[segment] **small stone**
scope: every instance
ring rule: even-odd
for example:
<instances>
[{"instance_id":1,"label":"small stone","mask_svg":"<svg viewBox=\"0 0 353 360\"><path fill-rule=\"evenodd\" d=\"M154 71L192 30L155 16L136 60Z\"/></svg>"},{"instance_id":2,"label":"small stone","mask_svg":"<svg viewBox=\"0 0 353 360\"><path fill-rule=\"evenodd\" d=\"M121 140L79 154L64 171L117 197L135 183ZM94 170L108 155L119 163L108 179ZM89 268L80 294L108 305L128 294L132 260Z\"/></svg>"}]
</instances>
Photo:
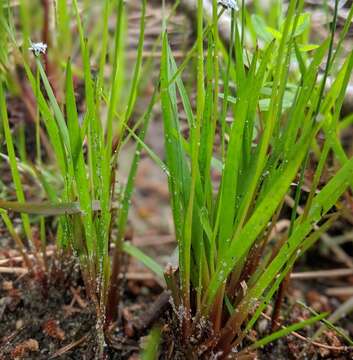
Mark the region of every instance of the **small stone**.
<instances>
[{"instance_id":1,"label":"small stone","mask_svg":"<svg viewBox=\"0 0 353 360\"><path fill-rule=\"evenodd\" d=\"M4 281L2 285L3 289L3 290L8 291L12 290L13 288L13 282L11 281Z\"/></svg>"},{"instance_id":2,"label":"small stone","mask_svg":"<svg viewBox=\"0 0 353 360\"><path fill-rule=\"evenodd\" d=\"M269 323L267 319L263 319L258 322L258 329L261 334L264 334L267 330L269 326Z\"/></svg>"},{"instance_id":3,"label":"small stone","mask_svg":"<svg viewBox=\"0 0 353 360\"><path fill-rule=\"evenodd\" d=\"M22 328L24 324L23 320L21 319L20 319L16 321L16 329L18 330Z\"/></svg>"}]
</instances>

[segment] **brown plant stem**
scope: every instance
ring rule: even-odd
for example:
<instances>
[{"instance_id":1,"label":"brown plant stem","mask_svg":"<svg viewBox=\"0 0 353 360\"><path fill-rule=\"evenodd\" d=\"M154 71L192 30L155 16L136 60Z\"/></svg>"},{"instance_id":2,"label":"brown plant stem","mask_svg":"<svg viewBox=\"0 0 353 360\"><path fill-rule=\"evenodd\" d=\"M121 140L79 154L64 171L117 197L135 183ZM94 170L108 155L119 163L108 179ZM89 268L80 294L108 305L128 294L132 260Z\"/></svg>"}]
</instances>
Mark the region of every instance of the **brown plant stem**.
<instances>
[{"instance_id":1,"label":"brown plant stem","mask_svg":"<svg viewBox=\"0 0 353 360\"><path fill-rule=\"evenodd\" d=\"M50 48L51 43L50 38L49 32L50 12L50 7L49 0L41 0L43 11L43 22L42 37L42 41ZM43 55L45 67L45 69L49 79L51 78L50 73L50 65L48 59L48 54L46 51Z\"/></svg>"},{"instance_id":2,"label":"brown plant stem","mask_svg":"<svg viewBox=\"0 0 353 360\"><path fill-rule=\"evenodd\" d=\"M285 278L280 285L278 290L277 295L274 306L274 308L272 316L271 328L272 332L277 331L281 323L280 322L280 314L282 305L288 289L290 283L291 271L289 271Z\"/></svg>"},{"instance_id":3,"label":"brown plant stem","mask_svg":"<svg viewBox=\"0 0 353 360\"><path fill-rule=\"evenodd\" d=\"M158 297L146 311L145 313L141 314L137 321L134 325L134 327L139 333L151 327L154 323L154 322L158 321L163 314L168 308L170 305L169 301L171 294L170 292L165 290Z\"/></svg>"},{"instance_id":4,"label":"brown plant stem","mask_svg":"<svg viewBox=\"0 0 353 360\"><path fill-rule=\"evenodd\" d=\"M106 308L106 318L105 325L106 329L110 325L117 320L118 314L119 292L120 283L119 274L120 274L123 257L122 250L118 245L114 250L112 265L112 270L109 287Z\"/></svg>"},{"instance_id":5,"label":"brown plant stem","mask_svg":"<svg viewBox=\"0 0 353 360\"><path fill-rule=\"evenodd\" d=\"M50 7L49 0L41 0L42 4L44 17L44 22L43 26L42 33L43 42L49 45L50 38L49 37L49 25L50 17L49 13L50 11Z\"/></svg>"},{"instance_id":6,"label":"brown plant stem","mask_svg":"<svg viewBox=\"0 0 353 360\"><path fill-rule=\"evenodd\" d=\"M215 299L212 309L210 317L213 324L213 328L215 333L219 333L222 324L223 302L225 291L225 285L223 285L219 291Z\"/></svg>"},{"instance_id":7,"label":"brown plant stem","mask_svg":"<svg viewBox=\"0 0 353 360\"><path fill-rule=\"evenodd\" d=\"M43 54L43 58L46 72L51 86L54 94L57 99L59 99L59 89L58 85L56 81L57 77L54 64L51 63L48 56L48 52L52 46L52 43L50 33L50 20L51 22L50 13L51 7L54 6L51 0L41 0L43 11L43 22L42 37L42 41L48 46L48 51Z\"/></svg>"},{"instance_id":8,"label":"brown plant stem","mask_svg":"<svg viewBox=\"0 0 353 360\"><path fill-rule=\"evenodd\" d=\"M116 246L114 247L114 251L112 263L112 271L110 279L106 307L106 318L105 322L104 327L107 328L114 322L117 320L118 316L119 291L122 278L121 276L122 267L124 260L124 255L122 247L123 241L118 241ZM130 241L133 236L131 232L126 232L124 240Z\"/></svg>"},{"instance_id":9,"label":"brown plant stem","mask_svg":"<svg viewBox=\"0 0 353 360\"><path fill-rule=\"evenodd\" d=\"M169 290L171 294L172 300L173 298L175 309L179 308L180 304L180 294L178 277L179 273L179 270L174 268L171 264L168 264L164 273L164 276L167 287Z\"/></svg>"}]
</instances>

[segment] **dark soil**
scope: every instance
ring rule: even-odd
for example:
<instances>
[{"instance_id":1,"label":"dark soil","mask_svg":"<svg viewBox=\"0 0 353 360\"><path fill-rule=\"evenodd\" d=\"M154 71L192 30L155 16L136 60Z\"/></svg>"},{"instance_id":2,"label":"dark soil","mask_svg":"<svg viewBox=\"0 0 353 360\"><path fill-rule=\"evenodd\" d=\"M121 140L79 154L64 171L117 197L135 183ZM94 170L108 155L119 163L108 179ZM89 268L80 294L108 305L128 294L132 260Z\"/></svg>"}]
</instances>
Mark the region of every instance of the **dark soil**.
<instances>
[{"instance_id":1,"label":"dark soil","mask_svg":"<svg viewBox=\"0 0 353 360\"><path fill-rule=\"evenodd\" d=\"M337 335L335 331L329 330L325 331L321 337L315 341L319 344L311 344L310 340L313 336L315 332L321 325L317 325L305 328L297 333L305 338L299 338L293 335L282 338L268 345L259 351L258 358L262 360L301 360L305 359L309 360L330 359L353 359L353 353L352 349L345 348L345 344ZM292 289L292 293L289 301L291 304L287 303L282 314L284 319L282 324L288 326L301 320L309 318L313 315L308 311L302 308L300 305L292 303L300 291L297 286L302 287L297 282ZM307 288L305 292L306 303L317 308L317 312L331 309L334 304L326 297L315 290ZM257 327L258 336L266 326L269 330L269 320L260 320ZM348 330L346 326L352 319L347 319L336 325L340 328ZM259 338L269 334L268 330L263 334L259 336Z\"/></svg>"},{"instance_id":2,"label":"dark soil","mask_svg":"<svg viewBox=\"0 0 353 360\"><path fill-rule=\"evenodd\" d=\"M64 271L56 271L50 278L48 283L40 279L34 279L27 275L17 277L13 275L0 276L0 360L21 359L34 359L38 360L57 359L94 359L97 352L97 339L95 310L85 296L83 283L77 266L66 262ZM150 282L149 287L138 281L126 283L124 302L121 306L121 319L118 325L111 328L105 349L107 359L132 359L140 352L140 341L146 333L145 329L137 333L134 328L135 317L139 317L154 300L159 289L155 282Z\"/></svg>"},{"instance_id":3,"label":"dark soil","mask_svg":"<svg viewBox=\"0 0 353 360\"><path fill-rule=\"evenodd\" d=\"M70 263L66 263L66 271L54 271L47 286L41 279L31 279L28 275L17 277L11 275L1 276L0 283L0 359L85 359L90 360L95 358L97 347L96 318L94 310L86 299L78 267ZM138 319L146 319L146 314L157 304L156 312L159 312L156 322L163 320L164 324L163 331L164 336L162 345L163 353L160 358L178 360L186 359L190 354L178 333L178 328L170 306L166 310L157 308L162 305L157 294L161 289L152 281L128 281L126 285L124 302L121 306L121 320L119 325L112 329L107 339L106 359L138 359L144 337L150 329L138 329ZM335 350L317 347L293 336L288 336L260 350L256 358L265 360L296 359L353 359L353 352ZM327 298L314 289L310 283L305 284L293 282L289 299L283 312L285 320L284 324L290 324L309 317L310 313L295 303L295 299L304 297L307 303L318 311L331 311L340 303L336 300ZM327 347L343 347L344 344L333 331L326 331L319 341ZM262 337L268 333L270 322L265 319L261 319L253 336ZM340 325L353 334L352 319L347 318ZM316 329L300 331L303 336L310 338Z\"/></svg>"}]
</instances>

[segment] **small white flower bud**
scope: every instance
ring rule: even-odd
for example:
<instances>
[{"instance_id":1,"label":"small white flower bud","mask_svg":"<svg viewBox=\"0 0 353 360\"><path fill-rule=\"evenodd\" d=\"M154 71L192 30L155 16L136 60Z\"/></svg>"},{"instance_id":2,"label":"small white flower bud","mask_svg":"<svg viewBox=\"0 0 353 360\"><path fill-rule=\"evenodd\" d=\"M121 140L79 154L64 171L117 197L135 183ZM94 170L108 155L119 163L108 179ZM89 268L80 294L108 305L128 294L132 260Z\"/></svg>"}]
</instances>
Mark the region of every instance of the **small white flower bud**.
<instances>
[{"instance_id":1,"label":"small white flower bud","mask_svg":"<svg viewBox=\"0 0 353 360\"><path fill-rule=\"evenodd\" d=\"M31 43L31 48L30 46L29 50L32 51L35 56L39 56L41 54L45 54L47 49L47 44L46 44L42 42L39 42L35 43Z\"/></svg>"},{"instance_id":2,"label":"small white flower bud","mask_svg":"<svg viewBox=\"0 0 353 360\"><path fill-rule=\"evenodd\" d=\"M223 7L237 11L239 10L239 8L237 4L236 0L218 0L218 4L222 5Z\"/></svg>"}]
</instances>

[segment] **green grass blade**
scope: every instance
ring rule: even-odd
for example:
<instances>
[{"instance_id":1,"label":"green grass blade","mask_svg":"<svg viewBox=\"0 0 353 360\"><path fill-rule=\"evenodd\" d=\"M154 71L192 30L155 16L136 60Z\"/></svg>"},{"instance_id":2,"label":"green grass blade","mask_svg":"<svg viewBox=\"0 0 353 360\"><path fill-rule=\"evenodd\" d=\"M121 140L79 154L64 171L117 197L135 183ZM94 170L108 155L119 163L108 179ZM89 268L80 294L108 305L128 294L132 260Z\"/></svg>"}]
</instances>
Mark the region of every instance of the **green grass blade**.
<instances>
[{"instance_id":1,"label":"green grass blade","mask_svg":"<svg viewBox=\"0 0 353 360\"><path fill-rule=\"evenodd\" d=\"M160 279L164 279L164 272L162 267L155 261L154 260L139 249L128 242L124 242L123 247L124 252L135 258L145 265L145 266L158 276Z\"/></svg>"},{"instance_id":2,"label":"green grass blade","mask_svg":"<svg viewBox=\"0 0 353 360\"><path fill-rule=\"evenodd\" d=\"M320 321L329 315L326 313L324 313L319 315L312 317L311 318L286 327L276 332L269 335L262 339L257 341L253 344L249 346L249 350L254 350L263 347L268 344L273 342L294 332L302 329L305 327L310 326Z\"/></svg>"},{"instance_id":3,"label":"green grass blade","mask_svg":"<svg viewBox=\"0 0 353 360\"><path fill-rule=\"evenodd\" d=\"M289 161L287 166L272 187L258 206L253 214L242 230L232 240L229 248L226 254L220 259L218 268L211 280L208 291L207 303L210 305L214 298L219 287L223 282L234 267L243 257L248 251L257 237L267 224L279 205L287 191L306 153L308 140L304 138L297 146L297 152L294 158Z\"/></svg>"},{"instance_id":4,"label":"green grass blade","mask_svg":"<svg viewBox=\"0 0 353 360\"><path fill-rule=\"evenodd\" d=\"M96 239L93 226L92 217L92 210L91 206L92 202L91 198L89 185L83 152L81 134L80 130L73 85L71 65L70 61L68 61L66 69L66 110L70 141L70 149L74 152L70 153L73 160L74 171L76 180L76 188L78 193L80 205L85 231L88 253L92 256L94 252L94 248L96 245Z\"/></svg>"},{"instance_id":5,"label":"green grass blade","mask_svg":"<svg viewBox=\"0 0 353 360\"><path fill-rule=\"evenodd\" d=\"M16 191L16 195L19 202L25 202L25 197L23 187L21 181L19 172L17 166L17 161L14 148L7 112L5 95L4 90L3 84L1 81L0 86L0 108L1 122L2 122L9 159L11 172L15 187ZM35 251L35 247L33 241L33 237L29 217L25 214L21 214L24 230L29 241L32 251Z\"/></svg>"},{"instance_id":6,"label":"green grass blade","mask_svg":"<svg viewBox=\"0 0 353 360\"><path fill-rule=\"evenodd\" d=\"M30 202L22 202L8 201L0 200L0 208L19 213L23 214L27 214L49 216L67 215L74 214L80 214L82 211L78 202L68 203L57 203L57 204L41 202L40 203Z\"/></svg>"},{"instance_id":7,"label":"green grass blade","mask_svg":"<svg viewBox=\"0 0 353 360\"><path fill-rule=\"evenodd\" d=\"M161 331L158 327L154 327L151 331L148 337L147 342L146 348L143 351L141 357L142 360L153 360L158 359L159 345L160 347L161 337Z\"/></svg>"},{"instance_id":8,"label":"green grass blade","mask_svg":"<svg viewBox=\"0 0 353 360\"><path fill-rule=\"evenodd\" d=\"M64 116L60 108L52 89L48 79L41 63L37 57L36 62L38 68L46 91L51 105L55 115L62 140L68 152L70 152L70 146L69 135Z\"/></svg>"},{"instance_id":9,"label":"green grass blade","mask_svg":"<svg viewBox=\"0 0 353 360\"><path fill-rule=\"evenodd\" d=\"M22 240L16 231L11 220L6 211L0 208L0 216L1 216L6 227L11 236L14 240L19 251L24 260L24 262L30 271L32 268L32 264L27 254L27 252L24 245Z\"/></svg>"},{"instance_id":10,"label":"green grass blade","mask_svg":"<svg viewBox=\"0 0 353 360\"><path fill-rule=\"evenodd\" d=\"M116 239L115 243L117 247L121 248L123 239L125 234L125 230L128 218L128 213L131 201L131 198L135 183L135 179L139 162L141 157L141 151L143 147L144 140L151 117L157 94L157 89L156 87L153 95L147 110L144 116L143 128L139 136L135 135L138 139L134 156L131 165L126 186L125 187L120 210L117 221L118 225L118 235Z\"/></svg>"}]
</instances>

